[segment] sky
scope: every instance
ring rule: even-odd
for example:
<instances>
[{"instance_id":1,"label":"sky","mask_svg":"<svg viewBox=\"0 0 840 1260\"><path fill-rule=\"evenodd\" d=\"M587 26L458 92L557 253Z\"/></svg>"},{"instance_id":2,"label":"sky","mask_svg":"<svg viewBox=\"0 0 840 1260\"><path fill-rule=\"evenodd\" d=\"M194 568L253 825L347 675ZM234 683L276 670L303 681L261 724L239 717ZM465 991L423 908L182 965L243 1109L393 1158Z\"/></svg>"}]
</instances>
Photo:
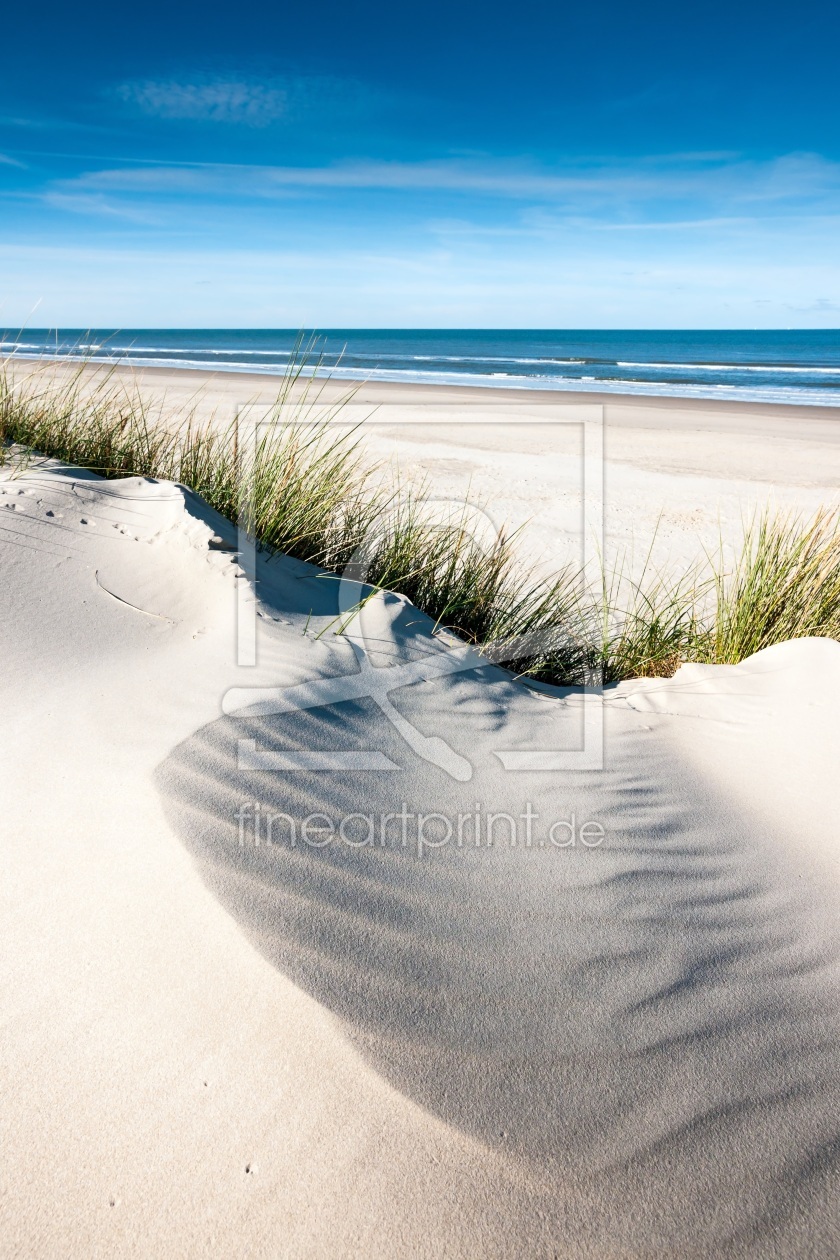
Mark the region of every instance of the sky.
<instances>
[{"instance_id":1,"label":"sky","mask_svg":"<svg viewBox=\"0 0 840 1260\"><path fill-rule=\"evenodd\" d=\"M671 3L424 3L226 4L168 3L59 5L50 0L4 10L0 119L0 327L142 328L177 327L823 328L840 326L840 104L836 68L840 15L836 4Z\"/></svg>"}]
</instances>

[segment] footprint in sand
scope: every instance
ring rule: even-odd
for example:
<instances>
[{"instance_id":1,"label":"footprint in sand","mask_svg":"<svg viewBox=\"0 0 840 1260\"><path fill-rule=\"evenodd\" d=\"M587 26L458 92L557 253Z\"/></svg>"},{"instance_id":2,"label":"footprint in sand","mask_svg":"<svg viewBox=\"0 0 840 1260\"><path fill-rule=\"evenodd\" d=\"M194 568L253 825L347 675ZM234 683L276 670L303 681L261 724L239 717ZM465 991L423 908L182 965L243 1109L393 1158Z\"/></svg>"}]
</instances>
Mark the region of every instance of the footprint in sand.
<instances>
[{"instance_id":1,"label":"footprint in sand","mask_svg":"<svg viewBox=\"0 0 840 1260\"><path fill-rule=\"evenodd\" d=\"M236 543L230 542L215 534L208 542L208 549L212 551L220 551L234 553L238 551L238 547Z\"/></svg>"}]
</instances>

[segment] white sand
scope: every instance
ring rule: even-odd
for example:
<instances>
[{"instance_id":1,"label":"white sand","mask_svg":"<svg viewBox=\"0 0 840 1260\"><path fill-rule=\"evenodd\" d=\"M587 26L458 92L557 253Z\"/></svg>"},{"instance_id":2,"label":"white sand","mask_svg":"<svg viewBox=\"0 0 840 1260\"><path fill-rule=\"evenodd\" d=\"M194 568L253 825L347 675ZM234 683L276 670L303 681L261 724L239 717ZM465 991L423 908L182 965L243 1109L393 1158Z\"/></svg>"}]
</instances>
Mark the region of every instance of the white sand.
<instances>
[{"instance_id":1,"label":"white sand","mask_svg":"<svg viewBox=\"0 0 840 1260\"><path fill-rule=\"evenodd\" d=\"M236 560L208 543L235 533L193 498L166 484L102 481L49 467L0 484L4 706L0 740L3 841L0 1251L11 1256L663 1256L834 1256L840 1252L840 955L836 769L840 738L840 644L812 639L779 646L736 668L684 667L673 680L625 683L608 696L605 770L505 771L506 750L576 747L587 700L537 695L491 668L435 675L447 647L404 600L378 597L347 640L331 634L337 588L292 560L260 569L257 668L235 664ZM719 483L764 489L773 481L797 503L825 498L837 459L832 416L808 417L791 438L780 409L766 423L743 411L730 441L723 412L689 408L670 439L663 408L615 419L610 476L678 499L690 460L711 501ZM417 818L373 847L290 845L283 828L270 846L236 817L244 803L300 821L311 815L467 814L534 812L532 846L509 846L503 822L492 845L416 849ZM234 688L284 687L359 674L357 642L377 669L428 659L417 680L389 693L397 718L364 696L334 706L236 716ZM289 757L311 750L379 752L394 770L289 770ZM543 845L548 825L574 816L605 830L599 847ZM238 765L237 740L287 761L283 770ZM470 763L470 780L455 779L435 762L455 767Z\"/></svg>"}]
</instances>

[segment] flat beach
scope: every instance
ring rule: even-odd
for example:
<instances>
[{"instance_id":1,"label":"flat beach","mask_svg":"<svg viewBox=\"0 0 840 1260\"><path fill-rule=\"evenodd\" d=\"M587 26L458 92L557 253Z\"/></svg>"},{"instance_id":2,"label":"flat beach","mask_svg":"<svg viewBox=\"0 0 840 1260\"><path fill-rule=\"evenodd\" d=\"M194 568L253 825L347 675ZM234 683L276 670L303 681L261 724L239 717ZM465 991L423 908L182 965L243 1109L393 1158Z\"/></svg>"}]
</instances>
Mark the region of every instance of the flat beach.
<instances>
[{"instance_id":1,"label":"flat beach","mask_svg":"<svg viewBox=\"0 0 840 1260\"><path fill-rule=\"evenodd\" d=\"M5 1155L0 1230L7 1256L280 1257L829 1257L840 1252L840 881L836 773L840 733L840 643L822 638L779 643L737 666L684 665L673 678L634 679L606 690L602 770L576 759L592 698L568 688L534 689L480 660L450 673L440 662L453 648L405 598L379 593L339 638L336 585L299 560L257 558L255 665L236 662L242 589L234 528L182 487L135 477L109 481L49 461L17 475L0 468L3 657L2 818L4 837L0 1144ZM678 568L736 536L750 513L769 504L807 514L836 501L840 480L840 409L369 383L352 398L372 458L393 459L446 502L472 495L521 531L524 558L548 569L575 557L587 522L580 487L582 426L603 406L605 547L638 568L653 543L655 563ZM147 368L131 375L149 398L228 414L272 401L276 379ZM386 692L341 684L365 668L397 679ZM333 770L306 760L341 754Z\"/></svg>"},{"instance_id":2,"label":"flat beach","mask_svg":"<svg viewBox=\"0 0 840 1260\"><path fill-rule=\"evenodd\" d=\"M372 463L382 460L408 478L427 479L431 493L455 504L467 501L488 508L492 524L523 530L523 559L548 571L579 559L584 533L581 499L584 424L602 429L603 479L596 488L604 510L605 547L638 571L653 546L651 565L664 569L684 566L742 535L744 523L765 506L807 515L837 502L840 495L840 408L566 391L327 380L308 418L326 416L333 401L347 400L334 417L357 430ZM238 412L263 418L281 386L277 376L184 369L116 367L109 377L175 414L194 407L201 418L213 413L225 424ZM92 380L102 380L106 372L92 364L85 370ZM58 375L75 369L61 366Z\"/></svg>"}]
</instances>

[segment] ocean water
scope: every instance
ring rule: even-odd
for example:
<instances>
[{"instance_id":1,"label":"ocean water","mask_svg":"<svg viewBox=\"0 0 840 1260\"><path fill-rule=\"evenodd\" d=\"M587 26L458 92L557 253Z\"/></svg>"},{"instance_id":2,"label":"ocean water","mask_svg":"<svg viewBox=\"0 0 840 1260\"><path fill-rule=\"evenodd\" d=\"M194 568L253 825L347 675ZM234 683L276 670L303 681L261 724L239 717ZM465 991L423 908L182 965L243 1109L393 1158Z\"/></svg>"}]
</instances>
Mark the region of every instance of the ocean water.
<instances>
[{"instance_id":1,"label":"ocean water","mask_svg":"<svg viewBox=\"0 0 840 1260\"><path fill-rule=\"evenodd\" d=\"M315 341L322 372L347 380L372 380L622 393L840 406L840 330L751 331L417 330L320 330ZM29 329L1 335L0 353L12 356L90 359L131 364L281 374L288 369L300 336L297 330L155 329L113 330Z\"/></svg>"}]
</instances>

